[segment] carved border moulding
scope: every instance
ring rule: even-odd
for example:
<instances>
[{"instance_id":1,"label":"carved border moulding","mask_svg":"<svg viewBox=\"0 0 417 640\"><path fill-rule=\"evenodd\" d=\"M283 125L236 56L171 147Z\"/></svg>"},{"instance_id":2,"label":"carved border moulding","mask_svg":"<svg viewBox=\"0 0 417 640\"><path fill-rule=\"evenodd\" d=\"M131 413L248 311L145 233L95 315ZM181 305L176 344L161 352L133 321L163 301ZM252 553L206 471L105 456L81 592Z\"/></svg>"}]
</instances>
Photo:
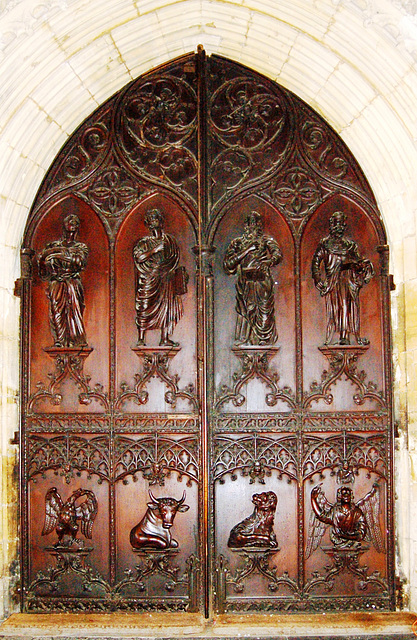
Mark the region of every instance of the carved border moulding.
<instances>
[{"instance_id":1,"label":"carved border moulding","mask_svg":"<svg viewBox=\"0 0 417 640\"><path fill-rule=\"evenodd\" d=\"M366 412L328 413L307 413L303 415L303 431L335 431L340 432L341 430L362 431L386 431L388 428L388 413L382 411L378 413L374 412Z\"/></svg>"},{"instance_id":2,"label":"carved border moulding","mask_svg":"<svg viewBox=\"0 0 417 640\"><path fill-rule=\"evenodd\" d=\"M137 473L142 473L143 478L148 481L150 485L157 485L164 486L166 478L174 472L178 474L178 481L182 481L183 476L187 477L187 486L191 486L193 481L198 483L199 471L199 445L197 437L182 438L177 440L159 436L155 433L136 440L131 438L116 436L114 442L114 460L115 480L127 484L129 475L132 476L133 481L137 481Z\"/></svg>"},{"instance_id":3,"label":"carved border moulding","mask_svg":"<svg viewBox=\"0 0 417 640\"><path fill-rule=\"evenodd\" d=\"M64 433L68 432L79 433L96 433L109 432L110 426L108 417L97 414L46 414L36 413L27 417L26 426L26 434L37 433Z\"/></svg>"},{"instance_id":4,"label":"carved border moulding","mask_svg":"<svg viewBox=\"0 0 417 640\"><path fill-rule=\"evenodd\" d=\"M88 477L97 475L99 484L105 480L110 481L109 438L104 436L89 439L70 435L65 435L49 438L36 435L27 438L26 448L27 452L27 475L28 481L36 482L36 476L39 475L44 478L47 471L52 470L57 475L62 475L68 484L71 479L85 471Z\"/></svg>"},{"instance_id":5,"label":"carved border moulding","mask_svg":"<svg viewBox=\"0 0 417 640\"><path fill-rule=\"evenodd\" d=\"M175 374L171 376L169 373L170 362L181 349L180 347L166 346L153 347L139 346L132 349L142 362L142 373L134 375L135 385L133 389L129 387L127 383L121 383L122 390L117 399L115 405L116 410L121 410L125 402L132 399L137 405L142 405L148 403L149 395L146 387L151 378L155 377L165 384L167 388L165 395L165 401L175 409L178 398L186 399L191 405L193 409L198 410L198 401L193 384L191 383L181 390L178 386L179 376Z\"/></svg>"},{"instance_id":6,"label":"carved border moulding","mask_svg":"<svg viewBox=\"0 0 417 640\"><path fill-rule=\"evenodd\" d=\"M282 431L294 431L298 429L300 422L299 416L286 414L274 413L268 414L218 414L213 417L213 423L214 429L218 432L226 432L236 431L238 432L247 431L254 432L277 430Z\"/></svg>"},{"instance_id":7,"label":"carved border moulding","mask_svg":"<svg viewBox=\"0 0 417 640\"><path fill-rule=\"evenodd\" d=\"M322 378L320 383L314 381L310 386L310 391L304 395L304 408L310 408L312 403L322 400L329 405L333 403L333 396L331 392L331 387L337 383L343 376L348 380L357 388L357 392L353 397L355 404L359 406L363 404L367 400L376 401L380 407L385 408L386 404L382 391L377 391L376 385L372 382L365 383L366 375L365 370L357 371L357 363L360 357L369 349L369 345L348 345L344 346L338 345L336 346L324 346L317 349L328 359L330 366L330 370L324 370L322 374Z\"/></svg>"},{"instance_id":8,"label":"carved border moulding","mask_svg":"<svg viewBox=\"0 0 417 640\"><path fill-rule=\"evenodd\" d=\"M305 594L310 593L316 587L323 586L327 591L331 591L334 586L334 580L336 576L344 572L348 572L358 578L358 588L363 591L367 589L369 585L376 585L382 590L384 595L388 596L388 585L386 580L382 578L379 571L375 571L368 576L368 567L364 565L360 566L358 557L370 549L368 545L361 545L361 547L356 549L338 549L333 546L326 546L321 547L322 551L328 556L332 564L325 567L326 575L322 577L318 571L313 572L313 576L311 580L307 582L303 590Z\"/></svg>"},{"instance_id":9,"label":"carved border moulding","mask_svg":"<svg viewBox=\"0 0 417 640\"><path fill-rule=\"evenodd\" d=\"M225 403L232 402L234 406L238 407L242 406L246 399L241 392L242 387L251 380L258 379L265 383L270 390L265 397L266 404L271 407L276 405L279 400L286 402L291 408L295 408L295 398L292 391L288 386L281 389L278 387L279 377L277 373L269 370L270 359L279 351L279 347L269 346L247 345L241 345L232 348L231 350L240 361L242 371L233 373L233 380L234 384L233 388L226 385L221 386L221 393L217 400L215 407L218 411Z\"/></svg>"},{"instance_id":10,"label":"carved border moulding","mask_svg":"<svg viewBox=\"0 0 417 640\"><path fill-rule=\"evenodd\" d=\"M125 433L140 432L156 430L160 433L165 432L171 433L180 431L183 432L198 432L200 427L199 415L190 414L143 414L131 414L115 415L114 424L115 431Z\"/></svg>"},{"instance_id":11,"label":"carved border moulding","mask_svg":"<svg viewBox=\"0 0 417 640\"><path fill-rule=\"evenodd\" d=\"M297 479L297 436L286 436L276 439L259 436L255 433L236 439L223 436L216 436L214 440L213 463L213 482L218 481L223 485L225 474L231 474L232 481L237 479L236 471L241 470L241 475L249 478L249 483L253 484L256 480L261 484L265 484L265 476L270 476L272 471L276 470L280 479L284 474L288 476L288 482Z\"/></svg>"},{"instance_id":12,"label":"carved border moulding","mask_svg":"<svg viewBox=\"0 0 417 640\"><path fill-rule=\"evenodd\" d=\"M388 442L385 436L381 434L362 436L344 433L337 436L332 436L328 438L317 438L310 436L303 438L302 478L306 479L310 478L318 472L323 479L323 471L329 469L332 475L337 475L341 482L352 481L353 476L357 476L360 468L366 469L369 475L372 471L385 479L388 467Z\"/></svg>"},{"instance_id":13,"label":"carved border moulding","mask_svg":"<svg viewBox=\"0 0 417 640\"><path fill-rule=\"evenodd\" d=\"M109 404L108 395L101 384L97 384L92 389L89 384L91 376L84 373L84 362L94 349L87 347L48 347L43 350L55 361L55 372L46 374L50 381L47 387L41 382L36 383L37 391L29 397L28 410L32 411L36 406L39 401L49 399L50 404L55 405L60 405L62 400L61 385L67 378L72 379L81 391L78 397L79 403L85 405L89 404L94 400L98 401L106 410L109 410Z\"/></svg>"}]
</instances>

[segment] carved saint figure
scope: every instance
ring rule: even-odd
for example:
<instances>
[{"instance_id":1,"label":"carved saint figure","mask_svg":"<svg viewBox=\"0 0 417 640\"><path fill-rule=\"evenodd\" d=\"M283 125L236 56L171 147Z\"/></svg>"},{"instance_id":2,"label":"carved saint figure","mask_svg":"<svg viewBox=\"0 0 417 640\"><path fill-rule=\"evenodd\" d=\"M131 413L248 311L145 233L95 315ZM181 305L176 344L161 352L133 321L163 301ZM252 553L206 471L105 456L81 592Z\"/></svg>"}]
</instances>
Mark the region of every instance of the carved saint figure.
<instances>
[{"instance_id":1,"label":"carved saint figure","mask_svg":"<svg viewBox=\"0 0 417 640\"><path fill-rule=\"evenodd\" d=\"M342 549L357 549L361 547L361 543L364 539L371 540L377 551L383 552L385 550L379 523L379 487L376 483L371 490L355 505L352 490L344 485L337 490L336 504L329 503L322 489L322 483L311 490L311 501L312 511L309 528L309 537L306 552L306 558L318 547L327 526L330 525L330 539L335 548Z\"/></svg>"},{"instance_id":2,"label":"carved saint figure","mask_svg":"<svg viewBox=\"0 0 417 640\"><path fill-rule=\"evenodd\" d=\"M186 512L190 507L184 504L186 496L185 490L180 500L168 497L155 498L149 489L151 501L147 505L147 510L142 520L130 531L130 543L134 549L148 548L159 549L178 548L178 541L172 538L170 530L173 525L177 512Z\"/></svg>"},{"instance_id":3,"label":"carved saint figure","mask_svg":"<svg viewBox=\"0 0 417 640\"><path fill-rule=\"evenodd\" d=\"M274 299L274 283L271 273L271 268L282 261L282 253L277 243L273 238L263 234L262 216L257 211L253 211L246 217L243 235L233 240L228 247L224 260L224 268L227 274L233 275L237 273L236 290L236 308L237 316L235 332L235 339L238 344L259 345L271 345L275 343L278 337L276 333Z\"/></svg>"},{"instance_id":4,"label":"carved saint figure","mask_svg":"<svg viewBox=\"0 0 417 640\"><path fill-rule=\"evenodd\" d=\"M312 260L312 276L316 287L326 302L326 317L327 323L325 344L331 344L334 334L338 334L338 345L350 345L350 334L354 336L358 345L364 345L369 344L369 340L360 336L360 315L359 294L362 287L369 282L374 275L374 268L370 261L361 257L356 243L344 236L346 225L346 216L343 212L337 211L331 217L329 223L330 234L319 242Z\"/></svg>"},{"instance_id":5,"label":"carved saint figure","mask_svg":"<svg viewBox=\"0 0 417 640\"><path fill-rule=\"evenodd\" d=\"M145 334L147 330L161 329L160 346L178 346L177 342L172 341L169 337L183 314L183 306L181 297L186 291L188 276L184 268L178 266L180 258L180 252L176 239L163 231L164 217L160 209L152 209L146 215L144 221L150 232L149 236L141 238L134 247L133 256L136 269L136 322L138 330L138 346L145 346Z\"/></svg>"},{"instance_id":6,"label":"carved saint figure","mask_svg":"<svg viewBox=\"0 0 417 640\"><path fill-rule=\"evenodd\" d=\"M83 316L85 307L83 286L81 282L80 275L87 265L88 251L88 246L77 240L80 224L80 220L77 215L71 214L64 218L63 227L63 237L58 240L48 243L38 257L39 274L41 279L48 282L49 315L50 325L54 340L54 347L82 347L87 345Z\"/></svg>"},{"instance_id":7,"label":"carved saint figure","mask_svg":"<svg viewBox=\"0 0 417 640\"><path fill-rule=\"evenodd\" d=\"M86 538L91 539L92 535L92 528L98 509L98 504L94 494L91 490L78 489L72 493L68 500L64 503L56 487L52 487L47 493L45 497L45 520L42 535L47 535L55 530L58 536L58 544L70 547L76 540L77 533L79 528L77 521L79 520L81 524L81 531ZM86 498L83 502L76 504L82 496Z\"/></svg>"},{"instance_id":8,"label":"carved saint figure","mask_svg":"<svg viewBox=\"0 0 417 640\"><path fill-rule=\"evenodd\" d=\"M277 503L277 496L273 491L253 495L252 500L255 506L253 513L242 521L233 527L229 535L228 546L232 548L253 547L261 547L278 548L277 540L273 529L274 519Z\"/></svg>"}]
</instances>

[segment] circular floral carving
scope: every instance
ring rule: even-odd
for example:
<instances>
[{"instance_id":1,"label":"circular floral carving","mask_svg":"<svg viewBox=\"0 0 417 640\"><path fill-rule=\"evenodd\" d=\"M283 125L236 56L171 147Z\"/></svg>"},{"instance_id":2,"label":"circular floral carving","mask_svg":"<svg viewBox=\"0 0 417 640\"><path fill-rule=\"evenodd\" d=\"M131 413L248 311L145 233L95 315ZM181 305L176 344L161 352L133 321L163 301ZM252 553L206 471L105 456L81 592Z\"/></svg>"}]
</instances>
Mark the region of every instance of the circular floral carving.
<instances>
[{"instance_id":1,"label":"circular floral carving","mask_svg":"<svg viewBox=\"0 0 417 640\"><path fill-rule=\"evenodd\" d=\"M271 144L280 132L284 124L284 111L278 96L272 94L262 84L244 79L239 79L232 81L228 81L217 90L213 96L211 108L211 116L214 132L223 143L229 146L237 146L243 149L259 149L266 145Z\"/></svg>"}]
</instances>

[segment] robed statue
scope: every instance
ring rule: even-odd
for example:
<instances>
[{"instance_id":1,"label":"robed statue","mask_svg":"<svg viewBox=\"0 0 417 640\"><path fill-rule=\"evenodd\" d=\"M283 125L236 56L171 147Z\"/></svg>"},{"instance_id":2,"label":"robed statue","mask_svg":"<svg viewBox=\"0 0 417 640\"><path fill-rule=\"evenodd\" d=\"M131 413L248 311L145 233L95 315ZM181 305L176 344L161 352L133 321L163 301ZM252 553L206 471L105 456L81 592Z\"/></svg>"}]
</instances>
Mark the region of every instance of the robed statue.
<instances>
[{"instance_id":1,"label":"robed statue","mask_svg":"<svg viewBox=\"0 0 417 640\"><path fill-rule=\"evenodd\" d=\"M178 343L173 341L170 337L183 314L182 295L186 293L188 277L184 267L179 267L180 255L180 249L174 237L164 231L164 217L162 211L158 209L151 209L145 216L144 221L150 234L138 240L133 250L133 257L136 270L136 296L135 300L136 314L136 323L138 330L138 347L145 346L145 336L147 330L160 329L160 346L178 347Z\"/></svg>"},{"instance_id":2,"label":"robed statue","mask_svg":"<svg viewBox=\"0 0 417 640\"><path fill-rule=\"evenodd\" d=\"M350 345L350 336L353 335L358 345L369 345L369 339L360 336L360 309L359 296L361 288L370 281L374 274L374 269L370 260L361 257L356 243L344 235L347 226L346 222L347 218L343 212L337 211L331 217L329 223L329 235L323 238L319 243L314 254L312 262L312 275L316 288L325 299L326 307L326 323L327 321L325 345L333 344L334 334L338 334L335 344L344 345Z\"/></svg>"},{"instance_id":3,"label":"robed statue","mask_svg":"<svg viewBox=\"0 0 417 640\"><path fill-rule=\"evenodd\" d=\"M49 301L49 319L55 347L83 347L87 345L87 339L83 319L83 315L85 307L83 286L81 280L81 273L86 268L89 251L87 245L77 240L80 224L80 220L76 214L70 214L63 220L63 235L61 239L48 243L38 257L38 265L40 278L48 283L47 293Z\"/></svg>"},{"instance_id":4,"label":"robed statue","mask_svg":"<svg viewBox=\"0 0 417 640\"><path fill-rule=\"evenodd\" d=\"M224 261L224 269L228 275L237 275L236 286L236 310L237 316L235 330L235 340L238 345L273 345L277 340L275 317L274 280L271 274L271 268L281 262L282 254L277 242L271 237L264 235L262 215L253 210L245 219L243 235L234 239L227 249Z\"/></svg>"}]
</instances>

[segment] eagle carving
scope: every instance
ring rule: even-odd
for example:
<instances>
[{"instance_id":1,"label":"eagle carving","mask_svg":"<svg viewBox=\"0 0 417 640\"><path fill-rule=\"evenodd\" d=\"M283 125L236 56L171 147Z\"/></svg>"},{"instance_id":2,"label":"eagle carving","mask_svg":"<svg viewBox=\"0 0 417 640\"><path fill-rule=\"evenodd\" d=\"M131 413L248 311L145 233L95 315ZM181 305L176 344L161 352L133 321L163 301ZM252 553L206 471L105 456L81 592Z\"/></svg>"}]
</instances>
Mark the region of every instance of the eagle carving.
<instances>
[{"instance_id":1,"label":"eagle carving","mask_svg":"<svg viewBox=\"0 0 417 640\"><path fill-rule=\"evenodd\" d=\"M58 537L58 545L70 547L77 541L77 535L79 528L77 521L80 521L81 532L86 538L91 539L92 535L92 527L98 511L98 505L96 497L92 491L79 488L73 492L66 502L64 503L56 487L52 487L46 494L45 499L45 520L42 535L47 535L55 530Z\"/></svg>"}]
</instances>

